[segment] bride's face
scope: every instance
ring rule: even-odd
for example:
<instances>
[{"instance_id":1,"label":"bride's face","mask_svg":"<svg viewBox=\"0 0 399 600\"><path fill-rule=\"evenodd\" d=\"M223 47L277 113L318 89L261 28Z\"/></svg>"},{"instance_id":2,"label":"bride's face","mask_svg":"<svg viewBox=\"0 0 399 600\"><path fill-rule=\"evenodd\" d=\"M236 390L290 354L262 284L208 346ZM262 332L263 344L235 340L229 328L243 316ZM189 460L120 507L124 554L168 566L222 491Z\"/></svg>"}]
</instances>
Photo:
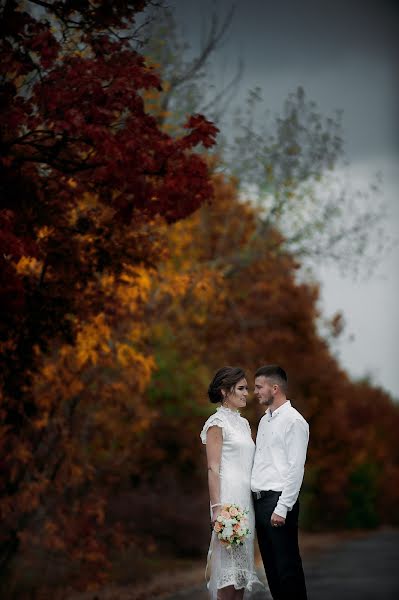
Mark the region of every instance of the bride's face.
<instances>
[{"instance_id":1,"label":"bride's face","mask_svg":"<svg viewBox=\"0 0 399 600\"><path fill-rule=\"evenodd\" d=\"M238 409L246 406L247 399L248 393L248 386L247 381L244 377L236 384L234 388L230 393L226 394L223 404L228 407L232 409Z\"/></svg>"}]
</instances>

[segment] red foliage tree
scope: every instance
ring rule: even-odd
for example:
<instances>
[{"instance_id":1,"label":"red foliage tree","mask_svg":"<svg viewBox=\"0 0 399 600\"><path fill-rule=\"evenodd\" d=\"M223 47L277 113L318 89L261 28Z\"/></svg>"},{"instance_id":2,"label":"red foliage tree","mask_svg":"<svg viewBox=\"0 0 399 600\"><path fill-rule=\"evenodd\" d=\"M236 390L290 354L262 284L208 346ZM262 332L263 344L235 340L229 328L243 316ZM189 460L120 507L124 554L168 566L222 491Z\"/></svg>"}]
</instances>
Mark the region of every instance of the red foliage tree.
<instances>
[{"instance_id":1,"label":"red foliage tree","mask_svg":"<svg viewBox=\"0 0 399 600\"><path fill-rule=\"evenodd\" d=\"M2 499L7 498L6 509L26 482L31 457L43 446L47 425L36 426L41 415L31 388L32 378L42 358L54 341L72 344L81 329L81 324L105 310L105 322L112 325L119 315L104 299L99 279L108 274L118 279L127 264L148 266L157 262L160 252L159 239L152 223L160 219L171 223L190 214L213 194L206 163L193 149L198 143L210 148L218 130L201 115L190 117L185 126L188 134L173 140L145 110L142 93L150 88L160 89L161 81L153 69L149 68L135 46L135 16L147 2L123 0L118 2L34 1L23 4L8 0L0 8L0 54L3 70L0 82L1 203L0 208L0 307L3 318L0 324L2 423ZM9 510L1 534L1 567L5 567L16 551L31 508L33 480L25 497L26 514L13 514ZM55 464L50 480L54 480L61 464ZM47 440L45 456L51 455L52 444ZM86 515L92 531L96 526L91 515Z\"/></svg>"}]
</instances>

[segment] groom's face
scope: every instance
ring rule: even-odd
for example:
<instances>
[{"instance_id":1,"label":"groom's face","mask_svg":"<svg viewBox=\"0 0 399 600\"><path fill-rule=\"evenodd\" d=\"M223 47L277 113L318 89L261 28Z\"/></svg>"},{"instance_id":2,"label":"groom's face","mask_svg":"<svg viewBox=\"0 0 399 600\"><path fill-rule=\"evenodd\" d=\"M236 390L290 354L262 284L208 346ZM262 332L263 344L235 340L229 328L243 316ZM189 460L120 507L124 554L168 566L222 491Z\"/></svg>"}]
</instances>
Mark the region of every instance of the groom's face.
<instances>
[{"instance_id":1,"label":"groom's face","mask_svg":"<svg viewBox=\"0 0 399 600\"><path fill-rule=\"evenodd\" d=\"M255 385L254 394L258 399L260 404L267 406L271 406L273 404L275 397L275 390L276 386L271 383L265 376L260 376L255 378Z\"/></svg>"}]
</instances>

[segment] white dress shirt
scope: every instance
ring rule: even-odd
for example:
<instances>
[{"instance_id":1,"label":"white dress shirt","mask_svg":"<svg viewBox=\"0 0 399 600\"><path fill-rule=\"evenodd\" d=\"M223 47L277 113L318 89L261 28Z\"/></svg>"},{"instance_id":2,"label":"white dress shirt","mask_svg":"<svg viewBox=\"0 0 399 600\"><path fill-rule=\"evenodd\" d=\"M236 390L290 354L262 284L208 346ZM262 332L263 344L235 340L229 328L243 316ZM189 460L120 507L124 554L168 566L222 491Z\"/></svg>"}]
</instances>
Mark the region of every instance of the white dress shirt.
<instances>
[{"instance_id":1,"label":"white dress shirt","mask_svg":"<svg viewBox=\"0 0 399 600\"><path fill-rule=\"evenodd\" d=\"M272 412L268 409L260 421L256 439L256 449L251 478L251 491L273 490L283 492L280 496L274 512L284 518L294 505L298 497L304 474L304 467L309 436L309 427L307 422L297 410L292 406L289 400Z\"/></svg>"}]
</instances>

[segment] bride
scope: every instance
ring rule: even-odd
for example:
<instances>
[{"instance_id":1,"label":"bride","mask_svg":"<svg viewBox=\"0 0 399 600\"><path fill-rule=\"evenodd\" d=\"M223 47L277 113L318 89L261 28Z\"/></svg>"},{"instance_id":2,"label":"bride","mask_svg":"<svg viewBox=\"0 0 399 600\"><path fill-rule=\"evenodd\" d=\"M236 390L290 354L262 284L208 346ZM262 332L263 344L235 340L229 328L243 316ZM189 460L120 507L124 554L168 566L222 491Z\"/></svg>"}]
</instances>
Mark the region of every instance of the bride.
<instances>
[{"instance_id":1,"label":"bride","mask_svg":"<svg viewBox=\"0 0 399 600\"><path fill-rule=\"evenodd\" d=\"M263 587L254 571L254 536L255 526L250 484L251 472L255 449L255 445L252 439L249 422L240 415L239 409L245 407L248 393L248 388L245 373L241 368L227 366L218 370L209 386L208 393L211 403L222 403L205 423L200 435L202 441L206 446L211 519L212 526L219 515L222 503L234 503L249 511L248 520L250 532L246 538L243 545L233 546L229 549L222 545L213 530L208 554L207 569L208 588L211 600L241 600L250 595L254 585Z\"/></svg>"}]
</instances>

